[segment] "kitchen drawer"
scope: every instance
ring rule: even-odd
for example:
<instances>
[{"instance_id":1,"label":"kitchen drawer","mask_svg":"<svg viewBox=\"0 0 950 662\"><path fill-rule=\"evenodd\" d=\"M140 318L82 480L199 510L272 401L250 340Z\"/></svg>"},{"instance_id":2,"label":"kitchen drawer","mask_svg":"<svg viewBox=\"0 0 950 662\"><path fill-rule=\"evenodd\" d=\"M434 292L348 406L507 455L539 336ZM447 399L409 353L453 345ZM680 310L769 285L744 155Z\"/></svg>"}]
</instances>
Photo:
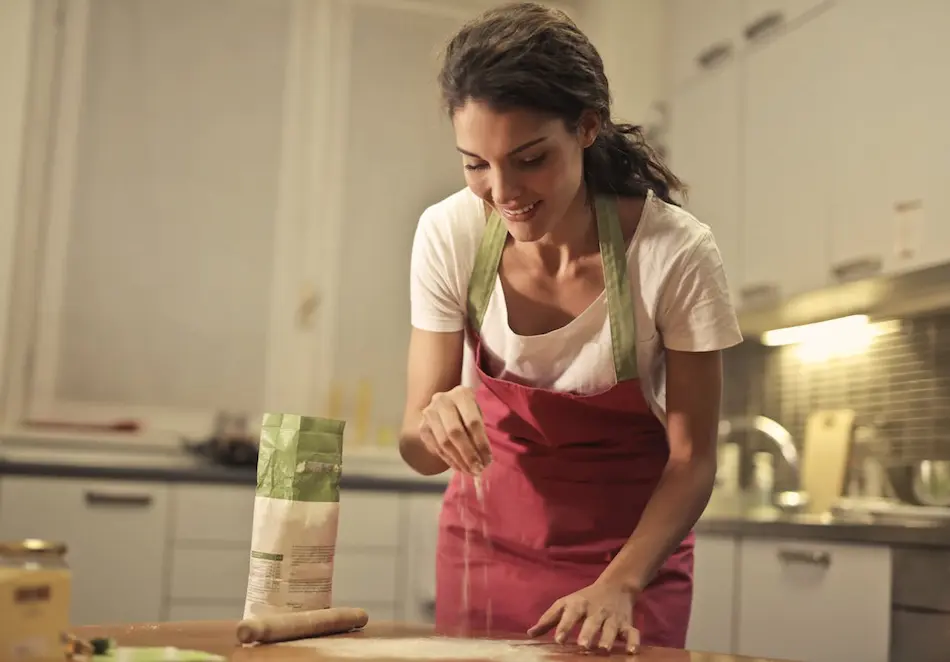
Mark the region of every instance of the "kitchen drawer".
<instances>
[{"instance_id":1,"label":"kitchen drawer","mask_svg":"<svg viewBox=\"0 0 950 662\"><path fill-rule=\"evenodd\" d=\"M176 486L174 492L174 539L178 541L200 541L231 542L245 544L249 550L251 540L255 491L254 486L192 486Z\"/></svg>"},{"instance_id":2,"label":"kitchen drawer","mask_svg":"<svg viewBox=\"0 0 950 662\"><path fill-rule=\"evenodd\" d=\"M170 503L167 486L161 484L124 481L5 476L0 481L0 539L44 538L67 543L67 558L72 571L71 622L74 626L158 621L162 612Z\"/></svg>"},{"instance_id":3,"label":"kitchen drawer","mask_svg":"<svg viewBox=\"0 0 950 662\"><path fill-rule=\"evenodd\" d=\"M333 604L339 605L360 606L365 603L395 603L399 596L396 570L398 562L398 553L380 550L352 550L338 553L334 562L333 590L332 598Z\"/></svg>"},{"instance_id":4,"label":"kitchen drawer","mask_svg":"<svg viewBox=\"0 0 950 662\"><path fill-rule=\"evenodd\" d=\"M197 548L179 547L173 549L170 588L170 600L232 601L241 602L245 599L249 567L249 548Z\"/></svg>"},{"instance_id":5,"label":"kitchen drawer","mask_svg":"<svg viewBox=\"0 0 950 662\"><path fill-rule=\"evenodd\" d=\"M793 540L744 539L740 542L738 632L736 654L813 662L839 662L843 660L867 662L888 662L890 639L891 603L891 553L888 547Z\"/></svg>"},{"instance_id":6,"label":"kitchen drawer","mask_svg":"<svg viewBox=\"0 0 950 662\"><path fill-rule=\"evenodd\" d=\"M898 607L946 612L950 618L950 553L941 549L898 549L893 550L893 603ZM947 620L948 632L950 634L950 620Z\"/></svg>"},{"instance_id":7,"label":"kitchen drawer","mask_svg":"<svg viewBox=\"0 0 950 662\"><path fill-rule=\"evenodd\" d=\"M384 491L377 492L345 490L341 492L339 525L337 543L337 549L366 548L398 548L400 542L401 514L401 498L397 493Z\"/></svg>"},{"instance_id":8,"label":"kitchen drawer","mask_svg":"<svg viewBox=\"0 0 950 662\"><path fill-rule=\"evenodd\" d=\"M894 633L891 651L890 662L946 662L950 657L950 613L928 613L895 609L892 624Z\"/></svg>"}]
</instances>

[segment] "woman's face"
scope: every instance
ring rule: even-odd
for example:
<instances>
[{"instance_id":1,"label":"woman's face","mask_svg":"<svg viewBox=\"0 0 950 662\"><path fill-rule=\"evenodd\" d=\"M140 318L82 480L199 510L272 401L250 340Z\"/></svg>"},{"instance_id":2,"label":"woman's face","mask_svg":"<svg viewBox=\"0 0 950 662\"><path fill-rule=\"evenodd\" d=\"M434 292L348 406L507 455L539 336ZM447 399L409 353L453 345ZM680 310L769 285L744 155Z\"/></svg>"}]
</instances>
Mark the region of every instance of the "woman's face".
<instances>
[{"instance_id":1,"label":"woman's face","mask_svg":"<svg viewBox=\"0 0 950 662\"><path fill-rule=\"evenodd\" d=\"M510 234L516 241L533 242L548 236L581 198L583 175L583 150L594 141L597 125L595 118L585 118L578 130L571 133L562 120L527 110L495 111L484 103L470 100L454 113L453 120L458 150L462 155L467 185L473 192L495 208L505 221Z\"/></svg>"}]
</instances>

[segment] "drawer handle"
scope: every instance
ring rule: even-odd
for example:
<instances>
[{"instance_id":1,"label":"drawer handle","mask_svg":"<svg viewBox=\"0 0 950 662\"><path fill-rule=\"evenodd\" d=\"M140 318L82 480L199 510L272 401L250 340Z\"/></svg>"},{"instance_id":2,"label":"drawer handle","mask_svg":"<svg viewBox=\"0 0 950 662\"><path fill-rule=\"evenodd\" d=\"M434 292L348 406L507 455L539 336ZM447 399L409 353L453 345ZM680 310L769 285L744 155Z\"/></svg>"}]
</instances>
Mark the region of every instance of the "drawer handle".
<instances>
[{"instance_id":1,"label":"drawer handle","mask_svg":"<svg viewBox=\"0 0 950 662\"><path fill-rule=\"evenodd\" d=\"M880 256L870 256L868 257L858 258L837 264L832 267L832 274L838 281L845 281L869 277L879 274L882 270L883 266L883 262Z\"/></svg>"},{"instance_id":2,"label":"drawer handle","mask_svg":"<svg viewBox=\"0 0 950 662\"><path fill-rule=\"evenodd\" d=\"M822 551L812 551L798 550L782 549L778 551L778 558L784 563L796 563L823 567L828 568L831 563L831 556L828 552Z\"/></svg>"},{"instance_id":3,"label":"drawer handle","mask_svg":"<svg viewBox=\"0 0 950 662\"><path fill-rule=\"evenodd\" d=\"M87 491L85 494L85 501L87 505L92 506L144 507L150 506L153 500L152 496L147 494L118 494Z\"/></svg>"},{"instance_id":4,"label":"drawer handle","mask_svg":"<svg viewBox=\"0 0 950 662\"><path fill-rule=\"evenodd\" d=\"M747 40L754 41L766 35L784 22L784 14L779 11L774 11L766 14L746 27L744 33Z\"/></svg>"}]
</instances>

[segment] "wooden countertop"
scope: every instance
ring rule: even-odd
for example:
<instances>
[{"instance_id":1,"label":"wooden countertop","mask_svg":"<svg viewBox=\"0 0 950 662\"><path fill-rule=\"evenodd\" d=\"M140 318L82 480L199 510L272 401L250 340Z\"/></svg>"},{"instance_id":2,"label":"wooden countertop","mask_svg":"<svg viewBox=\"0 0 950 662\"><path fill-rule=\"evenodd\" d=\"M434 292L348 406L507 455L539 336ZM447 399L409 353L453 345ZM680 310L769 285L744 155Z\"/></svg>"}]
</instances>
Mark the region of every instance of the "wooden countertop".
<instances>
[{"instance_id":1,"label":"wooden countertop","mask_svg":"<svg viewBox=\"0 0 950 662\"><path fill-rule=\"evenodd\" d=\"M111 637L121 646L173 646L178 648L204 651L221 655L234 662L272 662L277 660L289 662L316 662L345 659L329 657L312 649L281 645L241 646L236 641L236 621L194 621L174 623L142 624L107 627L79 627L73 633L82 638ZM781 662L777 660L667 649L644 648L639 655L632 657L619 653L609 655L585 654L578 650L551 644L551 662L579 662L595 657L599 659L624 659L639 662ZM363 631L334 637L414 638L434 635L434 630L429 626L382 623L371 623ZM372 662L400 662L379 658L360 658ZM504 636L506 640L523 639L522 636Z\"/></svg>"}]
</instances>

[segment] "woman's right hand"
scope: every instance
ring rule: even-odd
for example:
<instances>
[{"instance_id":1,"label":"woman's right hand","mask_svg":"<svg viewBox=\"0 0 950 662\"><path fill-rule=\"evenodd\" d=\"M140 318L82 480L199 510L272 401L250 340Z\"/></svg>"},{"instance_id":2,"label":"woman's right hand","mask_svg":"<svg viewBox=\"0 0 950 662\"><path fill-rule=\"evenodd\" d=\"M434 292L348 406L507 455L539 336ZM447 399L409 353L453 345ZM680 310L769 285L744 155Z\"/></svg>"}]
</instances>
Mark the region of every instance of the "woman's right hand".
<instances>
[{"instance_id":1,"label":"woman's right hand","mask_svg":"<svg viewBox=\"0 0 950 662\"><path fill-rule=\"evenodd\" d=\"M419 432L420 438L430 452L438 457L454 470L473 475L479 474L491 461L491 453L480 410L476 402L472 389L460 385L449 391L435 394L427 407L423 409Z\"/></svg>"}]
</instances>

